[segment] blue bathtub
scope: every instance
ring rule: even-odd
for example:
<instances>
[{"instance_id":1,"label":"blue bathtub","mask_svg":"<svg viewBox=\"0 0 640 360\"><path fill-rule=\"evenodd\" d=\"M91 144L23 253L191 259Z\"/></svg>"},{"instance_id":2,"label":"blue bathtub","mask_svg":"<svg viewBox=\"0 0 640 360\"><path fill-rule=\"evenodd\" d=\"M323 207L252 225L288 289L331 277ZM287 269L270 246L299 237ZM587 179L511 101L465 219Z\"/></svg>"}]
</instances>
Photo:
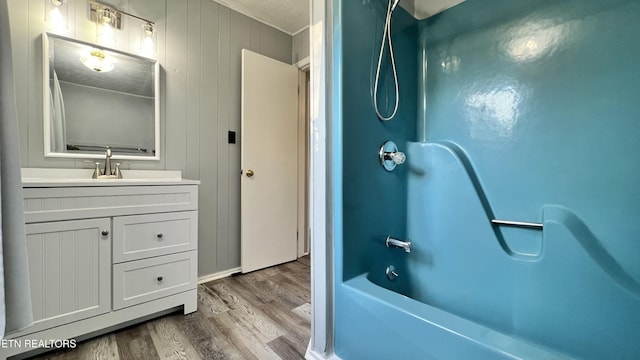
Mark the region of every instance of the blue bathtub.
<instances>
[{"instance_id":1,"label":"blue bathtub","mask_svg":"<svg viewBox=\"0 0 640 360\"><path fill-rule=\"evenodd\" d=\"M495 215L469 160L464 152L453 143L409 143L407 147L409 173L407 234L412 243L412 251L407 254L401 249L389 248L381 260L372 261L371 272L347 280L337 294L338 300L351 304L335 315L353 323L366 318L366 325L352 327L350 331L359 331L364 339L362 344L351 344L340 349L339 354L347 358L373 357L383 359L553 359L570 358L593 359L640 359L640 285L608 251L602 240L597 238L577 213L559 204L545 204L529 219L506 219L535 221L544 224L544 229L506 228L490 224ZM385 275L386 265L394 265L400 277L391 281Z\"/></svg>"}]
</instances>

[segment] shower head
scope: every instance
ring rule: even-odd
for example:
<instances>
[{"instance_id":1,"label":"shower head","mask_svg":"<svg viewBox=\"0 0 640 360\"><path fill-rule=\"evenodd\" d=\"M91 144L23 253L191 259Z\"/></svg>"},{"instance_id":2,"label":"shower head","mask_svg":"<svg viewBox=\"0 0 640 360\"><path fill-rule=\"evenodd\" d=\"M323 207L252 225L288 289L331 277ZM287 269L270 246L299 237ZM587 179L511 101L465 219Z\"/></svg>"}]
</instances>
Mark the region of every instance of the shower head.
<instances>
[{"instance_id":1,"label":"shower head","mask_svg":"<svg viewBox=\"0 0 640 360\"><path fill-rule=\"evenodd\" d=\"M391 12L393 12L396 7L400 1L401 0L393 0L393 3L391 7Z\"/></svg>"}]
</instances>

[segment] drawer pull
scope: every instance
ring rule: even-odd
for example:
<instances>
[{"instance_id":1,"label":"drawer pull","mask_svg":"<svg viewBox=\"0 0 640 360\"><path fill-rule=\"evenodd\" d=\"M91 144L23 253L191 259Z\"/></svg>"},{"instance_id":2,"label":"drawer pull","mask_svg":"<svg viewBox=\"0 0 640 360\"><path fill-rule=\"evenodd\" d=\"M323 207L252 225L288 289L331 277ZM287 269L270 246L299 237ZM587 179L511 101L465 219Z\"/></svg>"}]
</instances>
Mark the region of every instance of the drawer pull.
<instances>
[{"instance_id":1,"label":"drawer pull","mask_svg":"<svg viewBox=\"0 0 640 360\"><path fill-rule=\"evenodd\" d=\"M164 281L163 280L163 278L164 277L161 276L157 277L157 281L160 282Z\"/></svg>"},{"instance_id":2,"label":"drawer pull","mask_svg":"<svg viewBox=\"0 0 640 360\"><path fill-rule=\"evenodd\" d=\"M158 239L162 239L164 237L163 233L158 233L157 236Z\"/></svg>"},{"instance_id":3,"label":"drawer pull","mask_svg":"<svg viewBox=\"0 0 640 360\"><path fill-rule=\"evenodd\" d=\"M109 231L107 230L102 230L101 234L103 235L101 236L107 236L109 235Z\"/></svg>"}]
</instances>

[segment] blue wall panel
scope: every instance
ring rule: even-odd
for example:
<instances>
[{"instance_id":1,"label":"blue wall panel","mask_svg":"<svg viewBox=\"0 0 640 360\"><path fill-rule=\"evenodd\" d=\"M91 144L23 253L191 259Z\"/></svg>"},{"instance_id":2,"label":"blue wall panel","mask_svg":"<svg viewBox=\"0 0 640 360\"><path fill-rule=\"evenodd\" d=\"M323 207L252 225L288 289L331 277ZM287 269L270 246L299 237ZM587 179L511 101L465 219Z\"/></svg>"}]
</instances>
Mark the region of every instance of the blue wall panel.
<instances>
[{"instance_id":1,"label":"blue wall panel","mask_svg":"<svg viewBox=\"0 0 640 360\"><path fill-rule=\"evenodd\" d=\"M549 204L563 205L574 211L612 254L636 280L640 281L640 222L634 219L640 212L640 163L636 160L640 149L640 57L640 1L581 0L577 1L537 1L469 0L456 8L421 23L421 31L426 32L429 60L426 115L423 119L426 138L434 141L445 140L457 143L467 153L496 217L510 220L541 221L542 205ZM477 22L459 27L467 19Z\"/></svg>"},{"instance_id":2,"label":"blue wall panel","mask_svg":"<svg viewBox=\"0 0 640 360\"><path fill-rule=\"evenodd\" d=\"M406 236L406 167L398 166L394 172L388 172L381 167L377 152L384 141L393 140L405 151L407 141L415 140L417 85L415 75L417 66L415 53L418 28L415 19L399 8L394 14L392 35L400 87L400 107L394 119L386 122L379 121L374 111L372 91L384 23L385 1L347 1L342 4L342 38L343 44L341 61L343 78L342 83L343 180L344 228L344 270L343 279L347 279L370 270L372 259L379 259L389 252L384 243L386 236L391 234L397 237ZM392 105L395 100L389 59L385 56L381 77L378 99L385 114L393 110L384 106L386 100Z\"/></svg>"}]
</instances>

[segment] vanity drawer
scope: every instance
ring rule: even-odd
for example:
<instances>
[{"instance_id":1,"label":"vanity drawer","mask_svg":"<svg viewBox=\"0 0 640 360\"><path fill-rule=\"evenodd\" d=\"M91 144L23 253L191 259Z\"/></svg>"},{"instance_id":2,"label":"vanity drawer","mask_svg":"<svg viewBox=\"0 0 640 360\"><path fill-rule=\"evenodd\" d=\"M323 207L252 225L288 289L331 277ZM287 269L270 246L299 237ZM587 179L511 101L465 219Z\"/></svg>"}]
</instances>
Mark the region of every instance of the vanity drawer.
<instances>
[{"instance_id":1,"label":"vanity drawer","mask_svg":"<svg viewBox=\"0 0 640 360\"><path fill-rule=\"evenodd\" d=\"M117 217L113 218L113 257L114 263L128 261L197 249L197 211L187 211L185 212L177 212Z\"/></svg>"},{"instance_id":2,"label":"vanity drawer","mask_svg":"<svg viewBox=\"0 0 640 360\"><path fill-rule=\"evenodd\" d=\"M157 299L196 288L197 284L197 250L187 252L134 261L113 265L113 311L123 308Z\"/></svg>"},{"instance_id":3,"label":"vanity drawer","mask_svg":"<svg viewBox=\"0 0 640 360\"><path fill-rule=\"evenodd\" d=\"M198 210L198 185L158 185L156 186L97 186L75 187L23 188L25 215L25 221L29 223L75 219L134 215L161 212L174 212Z\"/></svg>"}]
</instances>

